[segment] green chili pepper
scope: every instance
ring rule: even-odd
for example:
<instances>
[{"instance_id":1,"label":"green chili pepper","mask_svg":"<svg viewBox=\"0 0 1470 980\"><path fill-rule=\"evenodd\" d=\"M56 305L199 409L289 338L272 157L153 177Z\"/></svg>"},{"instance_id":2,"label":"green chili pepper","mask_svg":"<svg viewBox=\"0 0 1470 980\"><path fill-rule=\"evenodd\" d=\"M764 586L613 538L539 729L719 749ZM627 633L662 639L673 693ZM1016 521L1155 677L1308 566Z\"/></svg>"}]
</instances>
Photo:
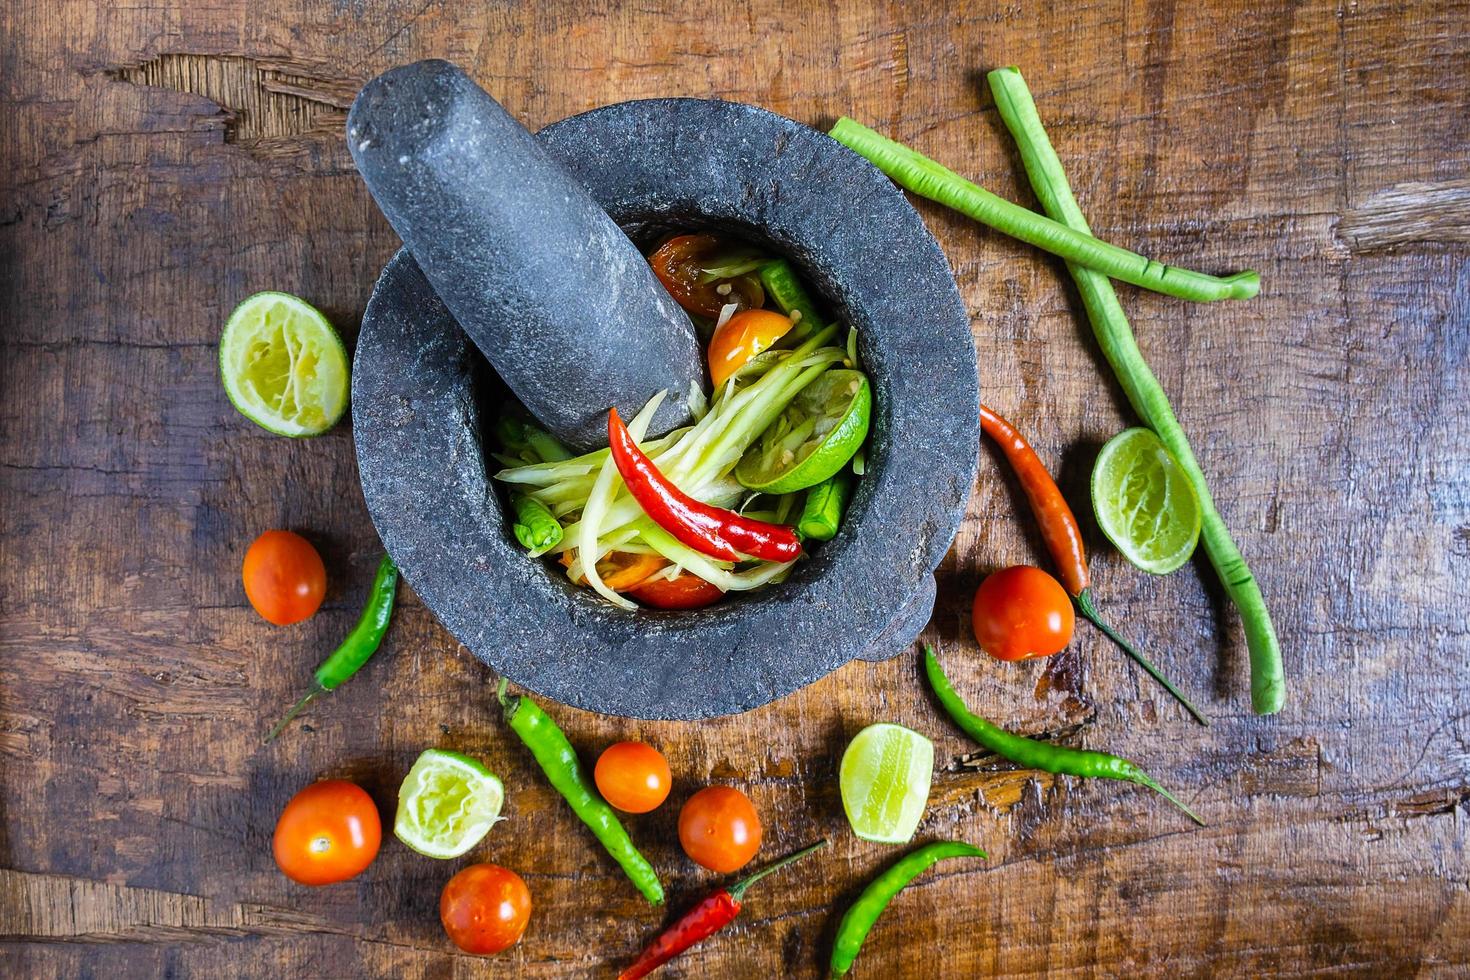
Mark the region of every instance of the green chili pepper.
<instances>
[{"instance_id":1,"label":"green chili pepper","mask_svg":"<svg viewBox=\"0 0 1470 980\"><path fill-rule=\"evenodd\" d=\"M760 280L765 290L778 308L793 319L793 326L785 339L792 343L799 343L824 325L814 302L805 289L792 265L786 259L778 259L765 264L760 271Z\"/></svg>"},{"instance_id":2,"label":"green chili pepper","mask_svg":"<svg viewBox=\"0 0 1470 980\"><path fill-rule=\"evenodd\" d=\"M664 896L663 888L653 867L636 848L611 807L597 792L566 736L544 710L528 697L506 698L507 680L501 679L497 692L506 722L529 749L552 785L567 801L576 815L586 824L647 900L654 905L662 904Z\"/></svg>"},{"instance_id":3,"label":"green chili pepper","mask_svg":"<svg viewBox=\"0 0 1470 980\"><path fill-rule=\"evenodd\" d=\"M838 530L853 486L853 478L848 471L844 470L808 490L797 525L798 532L809 540L827 541L834 537Z\"/></svg>"},{"instance_id":4,"label":"green chili pepper","mask_svg":"<svg viewBox=\"0 0 1470 980\"><path fill-rule=\"evenodd\" d=\"M563 537L563 527L545 504L524 493L513 493L510 502L514 516L513 531L520 544L527 549L530 557L537 557L545 553L560 542Z\"/></svg>"},{"instance_id":5,"label":"green chili pepper","mask_svg":"<svg viewBox=\"0 0 1470 980\"><path fill-rule=\"evenodd\" d=\"M1009 733L971 712L960 698L945 674L931 646L926 644L924 655L926 673L937 698L947 714L967 734L987 749L1022 766L1051 773L1129 781L1155 790L1203 827L1204 821L1132 761L1101 752L1073 749Z\"/></svg>"},{"instance_id":6,"label":"green chili pepper","mask_svg":"<svg viewBox=\"0 0 1470 980\"><path fill-rule=\"evenodd\" d=\"M317 667L312 687L271 730L265 738L266 743L276 738L295 717L320 695L330 692L353 676L377 650L388 627L393 611L399 571L386 553L380 562L366 602L356 625L331 655Z\"/></svg>"},{"instance_id":7,"label":"green chili pepper","mask_svg":"<svg viewBox=\"0 0 1470 980\"><path fill-rule=\"evenodd\" d=\"M838 927L830 961L830 973L832 977L842 976L850 969L870 931L895 896L920 874L941 860L957 857L988 857L983 850L967 843L956 841L938 841L923 846L900 859L870 882L844 914Z\"/></svg>"}]
</instances>

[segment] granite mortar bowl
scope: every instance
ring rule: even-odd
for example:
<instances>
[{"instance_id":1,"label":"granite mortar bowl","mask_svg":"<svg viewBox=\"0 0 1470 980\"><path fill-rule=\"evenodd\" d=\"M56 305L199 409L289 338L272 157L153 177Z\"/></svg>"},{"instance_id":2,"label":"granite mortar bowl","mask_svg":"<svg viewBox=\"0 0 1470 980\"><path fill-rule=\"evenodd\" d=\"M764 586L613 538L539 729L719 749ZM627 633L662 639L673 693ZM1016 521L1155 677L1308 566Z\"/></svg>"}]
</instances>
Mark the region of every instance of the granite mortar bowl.
<instances>
[{"instance_id":1,"label":"granite mortar bowl","mask_svg":"<svg viewBox=\"0 0 1470 980\"><path fill-rule=\"evenodd\" d=\"M934 602L934 572L958 528L977 468L979 391L967 316L940 248L901 192L867 162L816 130L753 106L719 101L659 99L616 104L562 120L536 134L549 153L582 181L601 206L635 238L651 229L715 230L744 237L792 260L835 318L858 328L860 357L876 391L865 469L838 537L813 549L786 582L697 611L631 613L611 607L543 562L528 560L511 535L483 442L496 379L404 250L384 269L367 307L355 354L352 394L354 434L364 495L381 539L420 598L460 642L490 667L540 695L597 712L650 719L693 719L747 711L798 689L856 657L882 660L906 647L929 620Z\"/></svg>"}]
</instances>

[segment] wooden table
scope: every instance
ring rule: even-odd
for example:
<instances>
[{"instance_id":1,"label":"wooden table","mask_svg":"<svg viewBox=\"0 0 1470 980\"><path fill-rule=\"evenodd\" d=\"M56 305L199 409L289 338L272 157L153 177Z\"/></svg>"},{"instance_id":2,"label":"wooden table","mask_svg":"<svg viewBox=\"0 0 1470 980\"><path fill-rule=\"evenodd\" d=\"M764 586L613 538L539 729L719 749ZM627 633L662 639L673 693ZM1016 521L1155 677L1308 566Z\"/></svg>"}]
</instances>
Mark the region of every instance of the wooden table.
<instances>
[{"instance_id":1,"label":"wooden table","mask_svg":"<svg viewBox=\"0 0 1470 980\"><path fill-rule=\"evenodd\" d=\"M1108 376L1058 261L925 204L972 315L985 399L1028 431L1088 524L1100 605L1206 707L1215 725L1201 730L1089 627L1052 662L1009 667L978 656L966 622L977 577L1002 564L1046 561L1012 482L988 450L966 523L940 572L940 600L926 637L942 646L967 697L999 722L1136 758L1206 815L1199 830L1144 789L1013 771L980 754L935 712L910 654L880 665L856 664L768 708L705 724L640 724L553 707L586 759L617 736L646 737L668 750L678 779L672 804L630 827L667 879L675 912L712 882L679 855L674 831L678 801L710 780L746 787L765 816L769 857L825 834L835 843L823 858L753 891L741 924L686 957L666 976L818 976L842 903L897 851L856 841L843 822L834 773L845 739L873 720L904 722L935 738L937 777L920 837L964 837L989 849L988 863L941 867L897 900L862 954L857 976L1453 974L1470 964L1465 823L1470 802L1470 646L1463 588L1470 556L1470 2L1381 3L809 4L579 4L230 0L210 4L0 0L0 648L0 973L25 977L606 975L662 923L572 819L498 720L485 670L408 593L382 654L275 746L258 737L353 620L379 551L357 484L350 425L305 442L270 437L235 414L217 382L216 337L232 306L255 289L287 289L324 308L351 343L374 276L398 243L354 172L342 140L344 110L361 82L391 65L433 55L457 60L531 127L613 100L679 94L751 101L819 126L846 112L914 145L1007 197L1035 205L982 82L984 69L1021 64L1095 229L1152 255L1217 272L1256 267L1266 286L1256 301L1201 306L1122 289L1137 334L1192 436L1219 501L1275 612L1292 688L1286 711L1266 720L1250 715L1239 623L1202 560L1166 579L1138 573L1103 543L1087 511L1087 473L1100 442L1135 420ZM435 744L475 753L506 779L509 817L475 853L521 871L538 909L524 942L488 965L454 952L436 920L437 893L453 869L387 841L375 866L353 883L311 891L286 882L269 856L272 823L293 791L325 774L359 779L390 814L399 780L419 750ZM296 628L270 628L244 602L237 568L251 538L277 525L305 530L324 552L332 582L324 612Z\"/></svg>"}]
</instances>

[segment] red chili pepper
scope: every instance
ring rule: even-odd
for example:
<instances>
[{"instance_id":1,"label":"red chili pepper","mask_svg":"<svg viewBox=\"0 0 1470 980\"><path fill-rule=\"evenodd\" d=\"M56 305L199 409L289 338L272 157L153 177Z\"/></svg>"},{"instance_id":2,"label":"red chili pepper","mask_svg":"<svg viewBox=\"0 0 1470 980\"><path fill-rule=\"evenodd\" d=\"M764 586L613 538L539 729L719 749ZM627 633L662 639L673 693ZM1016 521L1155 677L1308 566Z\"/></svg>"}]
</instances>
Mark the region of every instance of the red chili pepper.
<instances>
[{"instance_id":1,"label":"red chili pepper","mask_svg":"<svg viewBox=\"0 0 1470 980\"><path fill-rule=\"evenodd\" d=\"M611 455L631 494L653 521L687 546L715 558L736 562L747 556L777 562L790 562L800 556L802 547L794 528L750 519L730 510L705 504L687 495L671 482L640 449L615 409L609 411L608 430Z\"/></svg>"},{"instance_id":2,"label":"red chili pepper","mask_svg":"<svg viewBox=\"0 0 1470 980\"><path fill-rule=\"evenodd\" d=\"M711 893L670 926L642 951L636 961L620 974L618 980L638 980L684 951L728 925L741 911L744 892L750 885L771 873L784 867L827 844L825 838L743 879L729 889L721 888Z\"/></svg>"},{"instance_id":3,"label":"red chili pepper","mask_svg":"<svg viewBox=\"0 0 1470 980\"><path fill-rule=\"evenodd\" d=\"M1089 571L1080 528L1074 514L1051 475L1034 450L1014 426L982 403L980 419L982 431L999 445L1020 482L1065 587L1073 597L1081 614L1099 628L1172 695L1202 724L1208 726L1208 720L1157 669L1102 619L1093 604L1089 586Z\"/></svg>"}]
</instances>

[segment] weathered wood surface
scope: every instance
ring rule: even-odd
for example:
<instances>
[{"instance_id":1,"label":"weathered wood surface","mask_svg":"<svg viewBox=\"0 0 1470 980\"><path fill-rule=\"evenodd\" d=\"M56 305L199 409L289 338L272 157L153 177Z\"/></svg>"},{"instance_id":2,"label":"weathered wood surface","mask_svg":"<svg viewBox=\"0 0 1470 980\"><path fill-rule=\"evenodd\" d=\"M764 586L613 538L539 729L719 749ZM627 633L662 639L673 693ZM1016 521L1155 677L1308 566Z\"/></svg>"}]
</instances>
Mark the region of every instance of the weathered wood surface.
<instances>
[{"instance_id":1,"label":"weathered wood surface","mask_svg":"<svg viewBox=\"0 0 1470 980\"><path fill-rule=\"evenodd\" d=\"M380 658L276 746L257 737L353 618L377 549L356 482L350 426L304 443L267 436L235 415L216 382L215 339L231 306L261 287L295 291L326 309L351 340L375 273L397 244L352 170L339 130L359 82L390 65L433 54L457 60L532 127L619 98L680 94L749 100L817 125L846 112L894 134L1016 200L1032 201L980 79L994 65L1022 65L1095 229L1152 254L1208 270L1260 269L1266 288L1255 302L1201 307L1125 289L1123 299L1277 616L1292 687L1287 711L1267 721L1250 717L1239 627L1202 562L1164 580L1141 575L1101 546L1094 564L1100 604L1206 706L1216 725L1198 730L1090 629L1051 665L1002 666L979 659L963 624L977 575L1003 563L1043 560L1010 481L988 455L927 636L945 647L963 690L997 720L1135 757L1207 817L1199 830L1143 790L1000 771L939 719L910 658L850 666L807 690L753 713L706 724L632 724L569 710L556 712L587 757L616 735L642 735L670 751L680 798L712 778L747 786L767 818L769 856L826 833L836 844L823 860L754 893L741 924L684 959L668 976L817 976L840 903L894 853L846 833L833 775L844 739L871 720L897 720L934 735L940 770L922 836L963 836L990 849L989 863L934 872L895 904L861 957L857 976L1455 974L1470 967L1465 821L1470 798L1470 633L1460 583L1470 571L1470 5L1464 1L1270 4L1111 0L1090 4L669 4L329 3L0 1L0 869L0 973L10 976L480 976L487 967L448 948L436 919L437 891L452 869L387 842L374 868L354 883L308 892L277 874L267 844L278 809L296 788L327 773L361 779L389 813L398 780L419 749L436 743L477 753L507 780L510 818L478 852L525 874L539 910L525 941L488 968L532 977L606 973L661 924L545 787L492 711L487 675L409 595ZM972 312L986 399L1028 431L1085 514L1087 468L1101 441L1131 421L1054 261L925 204ZM333 572L327 608L307 625L277 631L247 608L237 578L243 546L274 525L306 530ZM672 805L632 826L669 881L675 911L710 882L678 855Z\"/></svg>"}]
</instances>

